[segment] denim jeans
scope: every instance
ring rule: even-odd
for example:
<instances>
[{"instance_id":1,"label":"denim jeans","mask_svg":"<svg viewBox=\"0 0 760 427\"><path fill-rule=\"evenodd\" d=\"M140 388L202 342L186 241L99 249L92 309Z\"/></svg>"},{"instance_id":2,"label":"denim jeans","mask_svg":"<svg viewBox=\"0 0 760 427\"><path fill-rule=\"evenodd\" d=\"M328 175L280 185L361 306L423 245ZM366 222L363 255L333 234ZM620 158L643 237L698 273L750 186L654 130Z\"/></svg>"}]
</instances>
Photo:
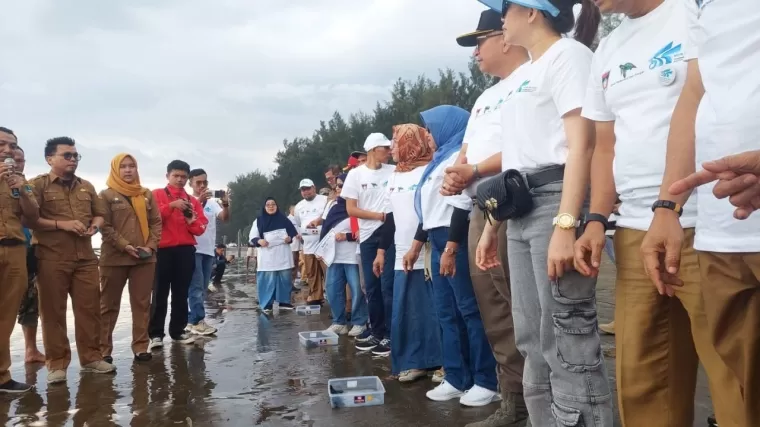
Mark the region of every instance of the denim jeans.
<instances>
[{"instance_id":1,"label":"denim jeans","mask_svg":"<svg viewBox=\"0 0 760 427\"><path fill-rule=\"evenodd\" d=\"M334 324L343 325L347 325L346 316L346 283L348 283L352 297L351 316L351 324L362 326L366 324L368 319L366 300L361 289L361 283L359 277L359 266L356 264L348 264L334 263L327 269L326 278L326 291L328 296Z\"/></svg>"},{"instance_id":2,"label":"denim jeans","mask_svg":"<svg viewBox=\"0 0 760 427\"><path fill-rule=\"evenodd\" d=\"M507 227L509 263L517 346L526 361L523 377L524 395L532 424L536 426L584 426L607 427L613 426L612 398L597 328L597 314L595 294L596 278L586 278L574 270L567 272L557 281L550 281L547 269L548 247L553 233L552 220L559 211L562 187L561 181L533 189L534 210L524 217L509 221Z\"/></svg>"},{"instance_id":3,"label":"denim jeans","mask_svg":"<svg viewBox=\"0 0 760 427\"><path fill-rule=\"evenodd\" d=\"M188 323L195 325L205 318L205 312L204 303L207 287L210 281L214 262L214 257L209 255L195 253L195 266L188 293L189 308L188 317Z\"/></svg>"},{"instance_id":4,"label":"denim jeans","mask_svg":"<svg viewBox=\"0 0 760 427\"><path fill-rule=\"evenodd\" d=\"M397 375L401 372L413 369L430 369L441 365L442 354L441 341L441 331L433 301L432 283L425 279L424 268L406 273L402 270L395 271L391 340L393 344L391 350L392 374Z\"/></svg>"},{"instance_id":5,"label":"denim jeans","mask_svg":"<svg viewBox=\"0 0 760 427\"><path fill-rule=\"evenodd\" d=\"M364 277L371 333L374 337L381 339L390 337L392 314L395 250L393 243L385 253L385 263L383 272L379 278L374 274L372 268L379 244L379 238L375 234L360 244L361 265Z\"/></svg>"},{"instance_id":6,"label":"denim jeans","mask_svg":"<svg viewBox=\"0 0 760 427\"><path fill-rule=\"evenodd\" d=\"M605 241L605 245L604 249L610 260L614 263L616 262L615 254L614 243L613 237L609 236L607 236Z\"/></svg>"},{"instance_id":7,"label":"denim jeans","mask_svg":"<svg viewBox=\"0 0 760 427\"><path fill-rule=\"evenodd\" d=\"M434 301L442 333L442 363L446 376L446 381L460 391L468 390L474 384L493 391L498 391L498 383L496 375L496 362L486 336L470 277L467 244L459 245L459 250L455 256L456 271L454 278L440 276L440 259L448 239L448 226L429 230L429 238L431 242L431 263ZM468 237L464 236L463 242L467 242Z\"/></svg>"},{"instance_id":8,"label":"denim jeans","mask_svg":"<svg viewBox=\"0 0 760 427\"><path fill-rule=\"evenodd\" d=\"M259 301L260 309L272 309L275 301L281 304L291 304L291 291L292 287L291 278L291 269L274 271L257 271L256 276L257 294Z\"/></svg>"}]
</instances>

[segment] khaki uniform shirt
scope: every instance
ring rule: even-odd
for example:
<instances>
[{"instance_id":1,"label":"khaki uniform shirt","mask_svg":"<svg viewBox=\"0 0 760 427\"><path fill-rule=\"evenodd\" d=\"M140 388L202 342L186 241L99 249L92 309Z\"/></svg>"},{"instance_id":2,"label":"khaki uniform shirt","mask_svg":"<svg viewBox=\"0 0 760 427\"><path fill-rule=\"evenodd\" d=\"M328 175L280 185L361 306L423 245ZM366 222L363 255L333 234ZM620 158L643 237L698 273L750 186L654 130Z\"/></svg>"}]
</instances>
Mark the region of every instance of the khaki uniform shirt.
<instances>
[{"instance_id":1,"label":"khaki uniform shirt","mask_svg":"<svg viewBox=\"0 0 760 427\"><path fill-rule=\"evenodd\" d=\"M19 199L12 196L12 191L5 180L0 180L0 240L18 240L22 242L26 242L26 237L23 231L23 226L21 222L22 213L20 205Z\"/></svg>"},{"instance_id":2,"label":"khaki uniform shirt","mask_svg":"<svg viewBox=\"0 0 760 427\"><path fill-rule=\"evenodd\" d=\"M106 213L105 203L97 194L92 184L84 179L76 177L67 185L62 179L51 172L37 177L30 181L34 195L40 207L40 218L49 220L62 221L79 220L86 227L90 226L94 217L104 217ZM62 230L35 230L35 236L37 240L36 255L41 260L73 261L97 259L92 247L90 236L82 236Z\"/></svg>"},{"instance_id":3,"label":"khaki uniform shirt","mask_svg":"<svg viewBox=\"0 0 760 427\"><path fill-rule=\"evenodd\" d=\"M142 233L137 216L130 202L130 198L126 197L112 189L105 189L99 195L105 203L106 208L105 223L102 230L103 242L101 247L100 266L126 266L152 262L156 261L155 255L161 235L162 222L159 209L151 191L146 190L144 194L148 213L149 236L146 243ZM135 258L123 250L129 245L136 248L140 246L152 248L153 256L144 260Z\"/></svg>"}]
</instances>

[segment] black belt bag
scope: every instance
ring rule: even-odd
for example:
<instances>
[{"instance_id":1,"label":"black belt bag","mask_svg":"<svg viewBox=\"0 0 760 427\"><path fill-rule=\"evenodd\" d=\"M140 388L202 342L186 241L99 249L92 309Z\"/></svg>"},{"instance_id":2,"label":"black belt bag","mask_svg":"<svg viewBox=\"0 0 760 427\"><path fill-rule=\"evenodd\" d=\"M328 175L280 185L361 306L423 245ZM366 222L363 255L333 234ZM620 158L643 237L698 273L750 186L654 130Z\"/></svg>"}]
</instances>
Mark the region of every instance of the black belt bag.
<instances>
[{"instance_id":1,"label":"black belt bag","mask_svg":"<svg viewBox=\"0 0 760 427\"><path fill-rule=\"evenodd\" d=\"M523 217L532 211L534 207L531 190L553 182L562 181L564 177L564 165L561 165L526 175L525 177L517 170L508 170L496 176L485 181L478 186L476 200L479 207L486 215L489 220L501 221Z\"/></svg>"}]
</instances>

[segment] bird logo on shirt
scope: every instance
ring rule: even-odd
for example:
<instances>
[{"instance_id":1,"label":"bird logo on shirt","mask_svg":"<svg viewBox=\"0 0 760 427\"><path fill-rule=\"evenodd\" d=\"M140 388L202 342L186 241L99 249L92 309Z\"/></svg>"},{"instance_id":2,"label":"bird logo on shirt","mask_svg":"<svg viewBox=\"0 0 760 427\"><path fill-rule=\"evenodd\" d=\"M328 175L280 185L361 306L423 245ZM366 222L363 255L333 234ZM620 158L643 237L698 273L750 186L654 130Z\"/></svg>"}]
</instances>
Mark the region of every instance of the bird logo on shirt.
<instances>
[{"instance_id":1,"label":"bird logo on shirt","mask_svg":"<svg viewBox=\"0 0 760 427\"><path fill-rule=\"evenodd\" d=\"M672 40L662 48L656 52L650 60L649 68L652 69L675 62L683 59L682 46L679 42L676 46Z\"/></svg>"},{"instance_id":2,"label":"bird logo on shirt","mask_svg":"<svg viewBox=\"0 0 760 427\"><path fill-rule=\"evenodd\" d=\"M368 189L367 188L367 184L361 184L361 188L364 190Z\"/></svg>"},{"instance_id":3,"label":"bird logo on shirt","mask_svg":"<svg viewBox=\"0 0 760 427\"><path fill-rule=\"evenodd\" d=\"M627 78L627 73L632 70L638 68L633 64L629 62L622 64L619 66L621 74L623 78Z\"/></svg>"}]
</instances>

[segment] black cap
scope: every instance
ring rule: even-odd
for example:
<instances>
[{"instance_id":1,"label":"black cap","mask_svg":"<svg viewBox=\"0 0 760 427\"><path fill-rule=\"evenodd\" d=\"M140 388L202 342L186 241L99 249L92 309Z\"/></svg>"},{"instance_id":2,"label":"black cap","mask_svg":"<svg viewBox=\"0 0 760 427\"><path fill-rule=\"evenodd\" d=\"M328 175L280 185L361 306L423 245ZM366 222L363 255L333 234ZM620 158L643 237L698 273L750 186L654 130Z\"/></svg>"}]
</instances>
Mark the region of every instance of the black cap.
<instances>
[{"instance_id":1,"label":"black cap","mask_svg":"<svg viewBox=\"0 0 760 427\"><path fill-rule=\"evenodd\" d=\"M456 40L459 45L465 47L473 47L477 46L477 38L495 31L501 31L503 26L502 21L502 16L497 12L489 9L482 12L480 18L476 31L459 36Z\"/></svg>"}]
</instances>

